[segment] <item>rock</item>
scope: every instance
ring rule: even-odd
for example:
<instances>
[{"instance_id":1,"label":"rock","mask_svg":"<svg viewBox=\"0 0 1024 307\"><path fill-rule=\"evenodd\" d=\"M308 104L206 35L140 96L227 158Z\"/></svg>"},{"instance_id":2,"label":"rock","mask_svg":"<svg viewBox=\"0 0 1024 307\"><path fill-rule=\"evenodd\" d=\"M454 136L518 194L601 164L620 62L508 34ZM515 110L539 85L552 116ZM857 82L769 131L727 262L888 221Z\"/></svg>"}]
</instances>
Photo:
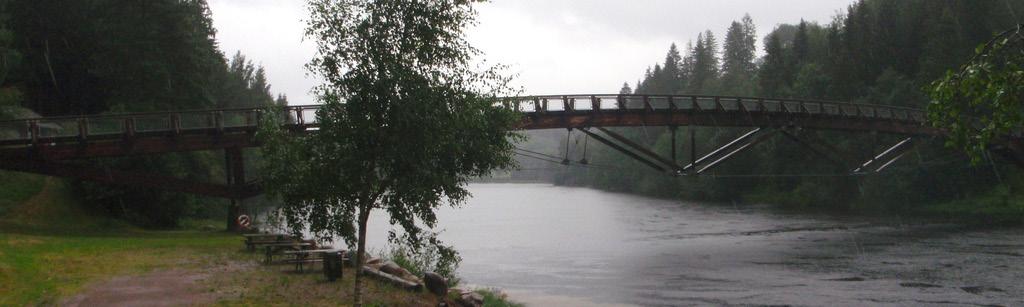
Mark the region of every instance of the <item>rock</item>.
<instances>
[{"instance_id":1,"label":"rock","mask_svg":"<svg viewBox=\"0 0 1024 307\"><path fill-rule=\"evenodd\" d=\"M391 261L386 261L380 266L379 270L380 270L386 273L401 277L404 277L412 274L408 272L408 271L401 267L397 264Z\"/></svg>"},{"instance_id":2,"label":"rock","mask_svg":"<svg viewBox=\"0 0 1024 307\"><path fill-rule=\"evenodd\" d=\"M368 257L364 256L365 261L364 264L369 265L374 265L381 264L383 263L383 259L379 258Z\"/></svg>"},{"instance_id":3,"label":"rock","mask_svg":"<svg viewBox=\"0 0 1024 307\"><path fill-rule=\"evenodd\" d=\"M456 303L463 307L482 307L484 300L483 295L472 291L463 291L457 300Z\"/></svg>"},{"instance_id":4,"label":"rock","mask_svg":"<svg viewBox=\"0 0 1024 307\"><path fill-rule=\"evenodd\" d=\"M431 293L441 298L445 297L448 292L447 280L442 276L433 272L425 272L423 278L424 284L427 290Z\"/></svg>"}]
</instances>

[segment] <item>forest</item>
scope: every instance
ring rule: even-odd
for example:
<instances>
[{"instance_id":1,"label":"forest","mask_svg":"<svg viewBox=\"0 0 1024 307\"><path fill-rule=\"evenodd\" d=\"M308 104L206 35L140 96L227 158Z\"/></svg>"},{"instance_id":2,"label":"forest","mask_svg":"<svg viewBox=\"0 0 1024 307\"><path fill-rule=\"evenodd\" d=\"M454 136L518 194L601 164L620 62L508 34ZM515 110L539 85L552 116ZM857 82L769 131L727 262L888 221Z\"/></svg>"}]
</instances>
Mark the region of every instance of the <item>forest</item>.
<instances>
[{"instance_id":1,"label":"forest","mask_svg":"<svg viewBox=\"0 0 1024 307\"><path fill-rule=\"evenodd\" d=\"M1024 1L995 1L858 0L825 25L801 20L776 26L760 38L750 15L729 24L724 38L719 38L709 29L681 47L672 43L664 59L648 68L638 81L624 83L619 94L675 94L745 96L814 99L927 108L932 83L971 58L978 46L1021 21L1016 12L1024 12ZM1021 171L995 156L987 154L974 164L962 151L946 146L942 140L928 140L884 173L853 177L788 138L773 138L725 163L711 175L678 177L651 170L639 162L576 133L561 131L531 132L531 141L521 147L556 158L563 157L576 161L587 159L590 165L575 163L565 166L524 156L519 158L523 168L510 176L524 180L552 180L560 184L589 186L607 190L689 200L777 204L790 209L965 217L982 222L1020 222L1024 216L1024 204L1020 202ZM900 139L890 135L808 131L799 133L824 141L864 162ZM688 143L686 127L679 127L677 152L689 153L693 145L699 154L706 153L742 134L746 129L696 127L696 145ZM671 136L665 127L621 128L617 131L667 156L671 149ZM762 54L758 52L758 41L763 42Z\"/></svg>"},{"instance_id":2,"label":"forest","mask_svg":"<svg viewBox=\"0 0 1024 307\"><path fill-rule=\"evenodd\" d=\"M264 70L239 52L228 58L218 47L210 10L205 0L163 0L141 1L121 0L67 1L0 0L0 118L94 114L276 105L287 104L287 97L272 95ZM227 201L139 188L126 188L80 182L69 182L71 189L91 212L123 219L139 225L161 228L174 227L184 218L224 218ZM152 172L198 181L225 182L223 153L215 152L197 152L88 161L100 167L111 169L146 169ZM25 175L3 171L0 182L7 186L30 179ZM259 152L253 152L250 159L256 159Z\"/></svg>"}]
</instances>

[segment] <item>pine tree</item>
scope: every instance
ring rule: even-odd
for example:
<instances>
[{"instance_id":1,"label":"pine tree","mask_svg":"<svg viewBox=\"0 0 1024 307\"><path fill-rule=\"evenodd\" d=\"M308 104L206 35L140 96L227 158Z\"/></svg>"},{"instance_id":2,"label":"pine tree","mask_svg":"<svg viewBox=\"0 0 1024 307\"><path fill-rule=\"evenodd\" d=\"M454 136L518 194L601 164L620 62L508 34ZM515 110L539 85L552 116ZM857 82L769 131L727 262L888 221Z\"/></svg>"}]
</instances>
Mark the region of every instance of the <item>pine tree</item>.
<instances>
[{"instance_id":1,"label":"pine tree","mask_svg":"<svg viewBox=\"0 0 1024 307\"><path fill-rule=\"evenodd\" d=\"M682 73L681 68L682 62L682 58L675 43L672 43L666 56L661 76L660 77L661 88L658 89L664 94L673 94L679 91L682 84L681 77Z\"/></svg>"},{"instance_id":2,"label":"pine tree","mask_svg":"<svg viewBox=\"0 0 1024 307\"><path fill-rule=\"evenodd\" d=\"M691 52L694 60L692 74L689 79L689 85L688 90L694 94L712 94L714 83L717 81L719 73L719 62L717 52L717 43L712 32L708 30L698 36L698 41Z\"/></svg>"},{"instance_id":3,"label":"pine tree","mask_svg":"<svg viewBox=\"0 0 1024 307\"><path fill-rule=\"evenodd\" d=\"M750 84L756 69L754 62L756 48L755 43L755 31L753 23L749 15L745 15L743 19L742 23L734 21L728 29L723 48L722 63L722 91L729 94L736 95L748 95L753 94Z\"/></svg>"},{"instance_id":4,"label":"pine tree","mask_svg":"<svg viewBox=\"0 0 1024 307\"><path fill-rule=\"evenodd\" d=\"M633 90L632 90L627 82L624 82L622 87L619 92L620 95L629 95L633 94Z\"/></svg>"}]
</instances>

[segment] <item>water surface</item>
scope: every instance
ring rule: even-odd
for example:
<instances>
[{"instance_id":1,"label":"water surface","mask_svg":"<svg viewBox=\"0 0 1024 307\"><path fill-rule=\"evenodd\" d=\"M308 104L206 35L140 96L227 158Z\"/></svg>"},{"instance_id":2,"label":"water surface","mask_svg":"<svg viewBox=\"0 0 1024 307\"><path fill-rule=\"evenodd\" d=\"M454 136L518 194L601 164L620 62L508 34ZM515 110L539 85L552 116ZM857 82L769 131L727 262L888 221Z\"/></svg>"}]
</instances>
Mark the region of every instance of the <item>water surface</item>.
<instances>
[{"instance_id":1,"label":"water surface","mask_svg":"<svg viewBox=\"0 0 1024 307\"><path fill-rule=\"evenodd\" d=\"M474 197L461 209L442 208L438 216L443 240L457 247L464 259L459 272L465 283L506 289L515 299L538 305L631 305L654 306L710 305L1024 305L1024 233L1021 229L969 230L950 225L910 224L861 218L840 219L833 217L777 213L760 206L725 206L662 200L583 188L569 188L538 184L476 184L469 186ZM388 224L382 214L371 217L371 247L382 248Z\"/></svg>"}]
</instances>

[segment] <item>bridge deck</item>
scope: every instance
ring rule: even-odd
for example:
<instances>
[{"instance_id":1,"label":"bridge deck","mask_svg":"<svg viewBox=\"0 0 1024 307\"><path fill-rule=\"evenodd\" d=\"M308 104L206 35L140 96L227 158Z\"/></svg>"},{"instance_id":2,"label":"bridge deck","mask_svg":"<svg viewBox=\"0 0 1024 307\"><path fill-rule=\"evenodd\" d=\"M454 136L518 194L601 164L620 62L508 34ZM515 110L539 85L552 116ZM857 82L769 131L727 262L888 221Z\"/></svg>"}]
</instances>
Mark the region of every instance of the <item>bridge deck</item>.
<instances>
[{"instance_id":1,"label":"bridge deck","mask_svg":"<svg viewBox=\"0 0 1024 307\"><path fill-rule=\"evenodd\" d=\"M680 126L761 127L795 126L816 129L863 131L909 135L938 135L942 132L927 125L925 112L919 109L890 106L807 100L685 95L554 95L496 99L497 103L524 113L521 129L579 128L621 126ZM260 108L229 109L54 117L0 121L0 157L9 158L55 160L202 150L258 146L253 137L261 112ZM296 131L317 129L316 105L286 107L287 118L281 123Z\"/></svg>"}]
</instances>

